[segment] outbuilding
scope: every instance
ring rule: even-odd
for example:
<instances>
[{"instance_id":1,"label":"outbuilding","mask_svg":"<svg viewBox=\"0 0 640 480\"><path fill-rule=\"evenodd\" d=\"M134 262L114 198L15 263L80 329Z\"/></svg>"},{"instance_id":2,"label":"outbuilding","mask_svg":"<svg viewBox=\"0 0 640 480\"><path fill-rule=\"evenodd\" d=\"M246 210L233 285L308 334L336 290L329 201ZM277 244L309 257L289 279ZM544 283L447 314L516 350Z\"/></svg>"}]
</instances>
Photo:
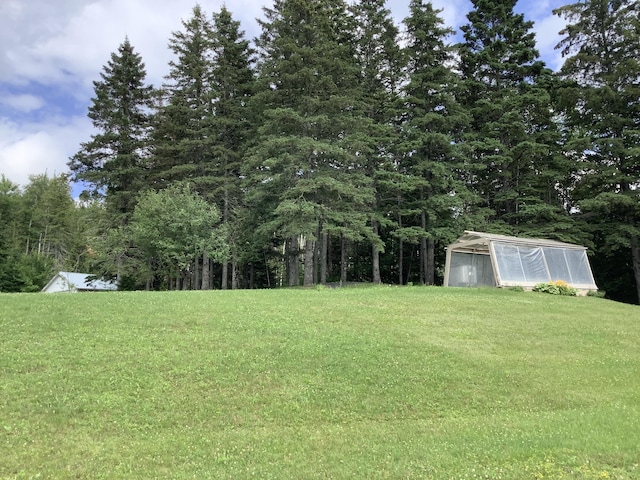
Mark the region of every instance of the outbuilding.
<instances>
[{"instance_id":1,"label":"outbuilding","mask_svg":"<svg viewBox=\"0 0 640 480\"><path fill-rule=\"evenodd\" d=\"M551 240L516 237L470 231L465 231L464 235L447 247L444 285L451 287L473 287L488 286L501 287L520 286L526 289L532 289L536 284L562 280L584 294L591 290L597 290L587 255L587 248L583 246Z\"/></svg>"},{"instance_id":2,"label":"outbuilding","mask_svg":"<svg viewBox=\"0 0 640 480\"><path fill-rule=\"evenodd\" d=\"M101 291L110 291L117 290L117 283L97 279L95 275L83 273L69 272L58 272L53 277L41 291L45 293L72 292Z\"/></svg>"}]
</instances>

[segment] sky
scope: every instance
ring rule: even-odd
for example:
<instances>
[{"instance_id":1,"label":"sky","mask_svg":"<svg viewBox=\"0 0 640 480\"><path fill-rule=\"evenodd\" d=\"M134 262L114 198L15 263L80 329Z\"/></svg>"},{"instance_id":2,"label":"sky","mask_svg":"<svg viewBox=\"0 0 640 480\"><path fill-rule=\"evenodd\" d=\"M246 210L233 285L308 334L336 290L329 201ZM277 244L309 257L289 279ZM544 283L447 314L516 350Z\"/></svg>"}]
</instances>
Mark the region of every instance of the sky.
<instances>
[{"instance_id":1,"label":"sky","mask_svg":"<svg viewBox=\"0 0 640 480\"><path fill-rule=\"evenodd\" d=\"M148 83L157 87L163 83L172 55L167 47L171 33L182 30L182 21L189 18L197 0L0 0L0 174L24 188L32 175L46 174L50 177L68 172L67 161L96 132L86 114L93 95L93 81L98 80L103 67L127 36L145 64ZM555 70L561 66L562 59L554 47L560 38L558 33L563 27L562 19L552 15L552 9L570 2L566 0L519 0L515 10L533 22L540 53L547 66ZM224 4L241 24L248 40L260 34L256 19L262 17L262 6L271 6L271 0L198 0L202 9L209 14L217 12ZM434 7L442 9L441 15L447 25L459 31L459 27L467 22L466 15L471 7L470 0L433 0ZM409 0L388 0L387 5L398 24L407 16Z\"/></svg>"}]
</instances>

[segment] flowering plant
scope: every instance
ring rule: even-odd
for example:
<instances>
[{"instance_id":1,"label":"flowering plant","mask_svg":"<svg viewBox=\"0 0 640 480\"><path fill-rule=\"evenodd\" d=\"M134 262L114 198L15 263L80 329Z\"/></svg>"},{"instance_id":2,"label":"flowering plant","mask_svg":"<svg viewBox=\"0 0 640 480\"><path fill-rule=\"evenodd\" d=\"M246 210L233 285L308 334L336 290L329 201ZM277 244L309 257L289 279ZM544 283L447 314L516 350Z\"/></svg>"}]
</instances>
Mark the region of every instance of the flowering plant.
<instances>
[{"instance_id":1,"label":"flowering plant","mask_svg":"<svg viewBox=\"0 0 640 480\"><path fill-rule=\"evenodd\" d=\"M568 283L562 280L551 281L553 282L544 283L540 283L536 285L533 289L533 291L547 293L556 295L575 296L577 295L577 290L569 285Z\"/></svg>"}]
</instances>

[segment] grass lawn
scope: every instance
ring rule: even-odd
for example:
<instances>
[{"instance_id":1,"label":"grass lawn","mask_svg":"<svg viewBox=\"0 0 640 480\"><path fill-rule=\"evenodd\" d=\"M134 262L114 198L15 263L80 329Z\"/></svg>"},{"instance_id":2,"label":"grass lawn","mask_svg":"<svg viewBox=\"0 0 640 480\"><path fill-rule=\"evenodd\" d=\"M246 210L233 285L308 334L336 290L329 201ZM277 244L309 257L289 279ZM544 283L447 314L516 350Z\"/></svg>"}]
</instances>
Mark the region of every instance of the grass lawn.
<instances>
[{"instance_id":1,"label":"grass lawn","mask_svg":"<svg viewBox=\"0 0 640 480\"><path fill-rule=\"evenodd\" d=\"M0 479L54 478L281 479L640 479L640 307L587 297L576 298L489 289L467 289L371 287L346 289L182 292L129 292L73 294L0 294Z\"/></svg>"}]
</instances>

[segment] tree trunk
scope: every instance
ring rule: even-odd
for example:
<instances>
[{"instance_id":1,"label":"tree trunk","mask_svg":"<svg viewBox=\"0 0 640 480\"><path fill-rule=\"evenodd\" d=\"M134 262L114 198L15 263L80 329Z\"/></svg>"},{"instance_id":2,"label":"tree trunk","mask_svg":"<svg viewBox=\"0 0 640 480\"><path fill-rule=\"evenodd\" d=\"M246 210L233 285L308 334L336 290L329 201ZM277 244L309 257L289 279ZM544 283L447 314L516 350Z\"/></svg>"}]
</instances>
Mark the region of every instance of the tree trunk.
<instances>
[{"instance_id":1,"label":"tree trunk","mask_svg":"<svg viewBox=\"0 0 640 480\"><path fill-rule=\"evenodd\" d=\"M211 289L210 272L210 260L207 254L203 252L202 261L202 277L201 290L207 290Z\"/></svg>"},{"instance_id":2,"label":"tree trunk","mask_svg":"<svg viewBox=\"0 0 640 480\"><path fill-rule=\"evenodd\" d=\"M320 243L320 257L319 261L320 267L320 284L326 285L327 281L328 253L328 236L326 233L322 233L319 235Z\"/></svg>"},{"instance_id":3,"label":"tree trunk","mask_svg":"<svg viewBox=\"0 0 640 480\"><path fill-rule=\"evenodd\" d=\"M223 290L227 290L228 288L228 277L229 273L228 268L229 264L227 260L223 260L222 264L221 283L221 289Z\"/></svg>"},{"instance_id":4,"label":"tree trunk","mask_svg":"<svg viewBox=\"0 0 640 480\"><path fill-rule=\"evenodd\" d=\"M380 261L380 252L377 246L374 244L372 247L372 282L375 284L381 284ZM379 234L379 226L377 221L373 220L372 223L372 229L374 238L377 238Z\"/></svg>"},{"instance_id":5,"label":"tree trunk","mask_svg":"<svg viewBox=\"0 0 640 480\"><path fill-rule=\"evenodd\" d=\"M223 198L222 219L222 225L224 226L228 225L229 221L230 213L230 203L229 192L228 188L224 188ZM229 263L227 259L224 259L222 263L221 282L221 290L227 290L229 286L228 284L229 276ZM225 178L228 179L229 177L229 172L225 167ZM230 240L227 236L227 241L230 245ZM232 281L232 289L233 287L233 279ZM233 251L232 256L233 258Z\"/></svg>"},{"instance_id":6,"label":"tree trunk","mask_svg":"<svg viewBox=\"0 0 640 480\"><path fill-rule=\"evenodd\" d=\"M201 286L201 277L202 271L200 267L200 259L201 258L197 257L195 258L194 267L193 279L192 288L194 290L198 290Z\"/></svg>"},{"instance_id":7,"label":"tree trunk","mask_svg":"<svg viewBox=\"0 0 640 480\"><path fill-rule=\"evenodd\" d=\"M399 285L404 285L404 274L403 270L404 264L404 242L400 237L399 241L398 264L398 281ZM403 228L402 215L398 213L398 228L401 229ZM398 194L398 207L400 207L401 202L401 198Z\"/></svg>"},{"instance_id":8,"label":"tree trunk","mask_svg":"<svg viewBox=\"0 0 640 480\"><path fill-rule=\"evenodd\" d=\"M327 269L326 267L327 275L327 279L334 270L334 252L332 248L332 242L331 235L328 233L325 234L325 239L327 255Z\"/></svg>"},{"instance_id":9,"label":"tree trunk","mask_svg":"<svg viewBox=\"0 0 640 480\"><path fill-rule=\"evenodd\" d=\"M426 259L427 255L426 238L422 237L420 240L419 249L419 270L420 284L425 286L426 282L425 274L426 272Z\"/></svg>"},{"instance_id":10,"label":"tree trunk","mask_svg":"<svg viewBox=\"0 0 640 480\"><path fill-rule=\"evenodd\" d=\"M240 282L239 267L236 260L234 258L232 261L232 283L231 288L234 290L239 289L240 286Z\"/></svg>"},{"instance_id":11,"label":"tree trunk","mask_svg":"<svg viewBox=\"0 0 640 480\"><path fill-rule=\"evenodd\" d=\"M640 304L640 239L636 236L632 234L631 239L632 262L634 275L636 285L637 299L637 303Z\"/></svg>"},{"instance_id":12,"label":"tree trunk","mask_svg":"<svg viewBox=\"0 0 640 480\"><path fill-rule=\"evenodd\" d=\"M294 235L289 239L287 252L287 256L288 286L299 286L300 279L299 276L299 251L298 238Z\"/></svg>"},{"instance_id":13,"label":"tree trunk","mask_svg":"<svg viewBox=\"0 0 640 480\"><path fill-rule=\"evenodd\" d=\"M420 240L420 279L422 284L429 284L429 254L426 236L422 236ZM422 208L421 215L421 227L423 231L423 235L426 235L427 228L426 212ZM421 192L421 201L423 198Z\"/></svg>"},{"instance_id":14,"label":"tree trunk","mask_svg":"<svg viewBox=\"0 0 640 480\"><path fill-rule=\"evenodd\" d=\"M433 238L427 238L427 254L425 266L425 279L427 285L435 285L435 242Z\"/></svg>"},{"instance_id":15,"label":"tree trunk","mask_svg":"<svg viewBox=\"0 0 640 480\"><path fill-rule=\"evenodd\" d=\"M314 281L313 255L314 251L314 247L313 240L308 237L305 241L304 266L304 286L309 286L313 285Z\"/></svg>"},{"instance_id":16,"label":"tree trunk","mask_svg":"<svg viewBox=\"0 0 640 480\"><path fill-rule=\"evenodd\" d=\"M341 237L341 269L340 284L345 285L347 281L348 259L347 248L348 250L348 242L345 236L343 234Z\"/></svg>"},{"instance_id":17,"label":"tree trunk","mask_svg":"<svg viewBox=\"0 0 640 480\"><path fill-rule=\"evenodd\" d=\"M403 269L404 265L404 244L402 239L399 240L398 264L398 281L399 285L403 285L404 283L404 273Z\"/></svg>"}]
</instances>

